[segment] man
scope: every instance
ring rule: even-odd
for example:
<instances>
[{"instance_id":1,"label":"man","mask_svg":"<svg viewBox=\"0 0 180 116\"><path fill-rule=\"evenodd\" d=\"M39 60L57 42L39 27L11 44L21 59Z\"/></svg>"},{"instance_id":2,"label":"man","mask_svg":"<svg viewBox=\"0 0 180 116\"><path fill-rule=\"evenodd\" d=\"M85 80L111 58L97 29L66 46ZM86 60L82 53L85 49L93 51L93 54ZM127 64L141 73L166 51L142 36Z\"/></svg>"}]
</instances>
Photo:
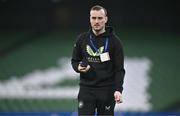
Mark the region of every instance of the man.
<instances>
[{"instance_id":1,"label":"man","mask_svg":"<svg viewBox=\"0 0 180 116\"><path fill-rule=\"evenodd\" d=\"M115 103L122 103L122 98L123 82L125 73L124 66L124 57L121 43L118 38L113 32L112 27L106 27L107 19L108 21L107 13L106 9L101 6L97 5L91 8L90 13L90 20L91 28L87 33L80 34L74 47L73 53L71 61L73 69L80 74L80 88L78 96L79 107L78 108L78 115L94 115L97 111L97 115L114 115L114 111Z\"/></svg>"}]
</instances>

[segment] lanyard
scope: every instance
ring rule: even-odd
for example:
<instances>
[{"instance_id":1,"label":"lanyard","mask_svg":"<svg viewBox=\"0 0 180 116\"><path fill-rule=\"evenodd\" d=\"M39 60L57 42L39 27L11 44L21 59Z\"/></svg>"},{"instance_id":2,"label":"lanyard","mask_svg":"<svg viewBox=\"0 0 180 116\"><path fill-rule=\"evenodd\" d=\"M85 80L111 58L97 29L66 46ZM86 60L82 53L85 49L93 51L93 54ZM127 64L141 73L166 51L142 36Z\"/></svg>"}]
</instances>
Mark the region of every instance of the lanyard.
<instances>
[{"instance_id":1,"label":"lanyard","mask_svg":"<svg viewBox=\"0 0 180 116\"><path fill-rule=\"evenodd\" d=\"M92 38L91 34L90 37L90 41L92 46L96 52L99 52L97 48L94 44ZM108 38L106 38L105 44L105 48L104 52L107 52L108 44L109 40L108 42Z\"/></svg>"}]
</instances>

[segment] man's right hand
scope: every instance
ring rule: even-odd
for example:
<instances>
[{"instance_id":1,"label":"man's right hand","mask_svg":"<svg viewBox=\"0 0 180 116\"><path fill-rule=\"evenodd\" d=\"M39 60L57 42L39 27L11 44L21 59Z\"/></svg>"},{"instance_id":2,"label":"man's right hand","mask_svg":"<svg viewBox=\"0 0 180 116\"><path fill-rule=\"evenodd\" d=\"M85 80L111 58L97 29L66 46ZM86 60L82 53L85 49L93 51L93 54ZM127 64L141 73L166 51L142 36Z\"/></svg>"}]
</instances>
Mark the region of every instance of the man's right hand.
<instances>
[{"instance_id":1,"label":"man's right hand","mask_svg":"<svg viewBox=\"0 0 180 116\"><path fill-rule=\"evenodd\" d=\"M81 72L85 73L86 72L90 69L90 65L85 66L87 67L82 67L79 63L78 68L78 70Z\"/></svg>"}]
</instances>

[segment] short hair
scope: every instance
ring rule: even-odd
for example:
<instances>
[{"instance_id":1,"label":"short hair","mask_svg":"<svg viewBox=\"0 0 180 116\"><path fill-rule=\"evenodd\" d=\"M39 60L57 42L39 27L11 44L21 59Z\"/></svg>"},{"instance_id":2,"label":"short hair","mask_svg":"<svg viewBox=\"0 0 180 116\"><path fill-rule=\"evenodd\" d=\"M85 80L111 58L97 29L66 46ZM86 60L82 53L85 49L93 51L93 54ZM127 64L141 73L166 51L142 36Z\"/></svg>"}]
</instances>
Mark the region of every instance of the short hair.
<instances>
[{"instance_id":1,"label":"short hair","mask_svg":"<svg viewBox=\"0 0 180 116\"><path fill-rule=\"evenodd\" d=\"M107 10L103 7L99 5L96 5L92 7L90 11L95 10L99 11L99 10L103 9L106 16L107 16Z\"/></svg>"}]
</instances>

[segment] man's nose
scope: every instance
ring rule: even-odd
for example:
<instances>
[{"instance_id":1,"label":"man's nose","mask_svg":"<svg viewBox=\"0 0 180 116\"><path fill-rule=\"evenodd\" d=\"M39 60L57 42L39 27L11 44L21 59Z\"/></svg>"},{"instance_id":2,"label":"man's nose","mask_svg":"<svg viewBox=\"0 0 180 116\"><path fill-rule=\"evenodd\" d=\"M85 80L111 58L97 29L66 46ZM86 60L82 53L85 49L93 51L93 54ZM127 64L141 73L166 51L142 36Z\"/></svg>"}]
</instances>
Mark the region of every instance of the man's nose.
<instances>
[{"instance_id":1,"label":"man's nose","mask_svg":"<svg viewBox=\"0 0 180 116\"><path fill-rule=\"evenodd\" d=\"M97 19L95 19L95 22L98 23L100 21Z\"/></svg>"}]
</instances>

